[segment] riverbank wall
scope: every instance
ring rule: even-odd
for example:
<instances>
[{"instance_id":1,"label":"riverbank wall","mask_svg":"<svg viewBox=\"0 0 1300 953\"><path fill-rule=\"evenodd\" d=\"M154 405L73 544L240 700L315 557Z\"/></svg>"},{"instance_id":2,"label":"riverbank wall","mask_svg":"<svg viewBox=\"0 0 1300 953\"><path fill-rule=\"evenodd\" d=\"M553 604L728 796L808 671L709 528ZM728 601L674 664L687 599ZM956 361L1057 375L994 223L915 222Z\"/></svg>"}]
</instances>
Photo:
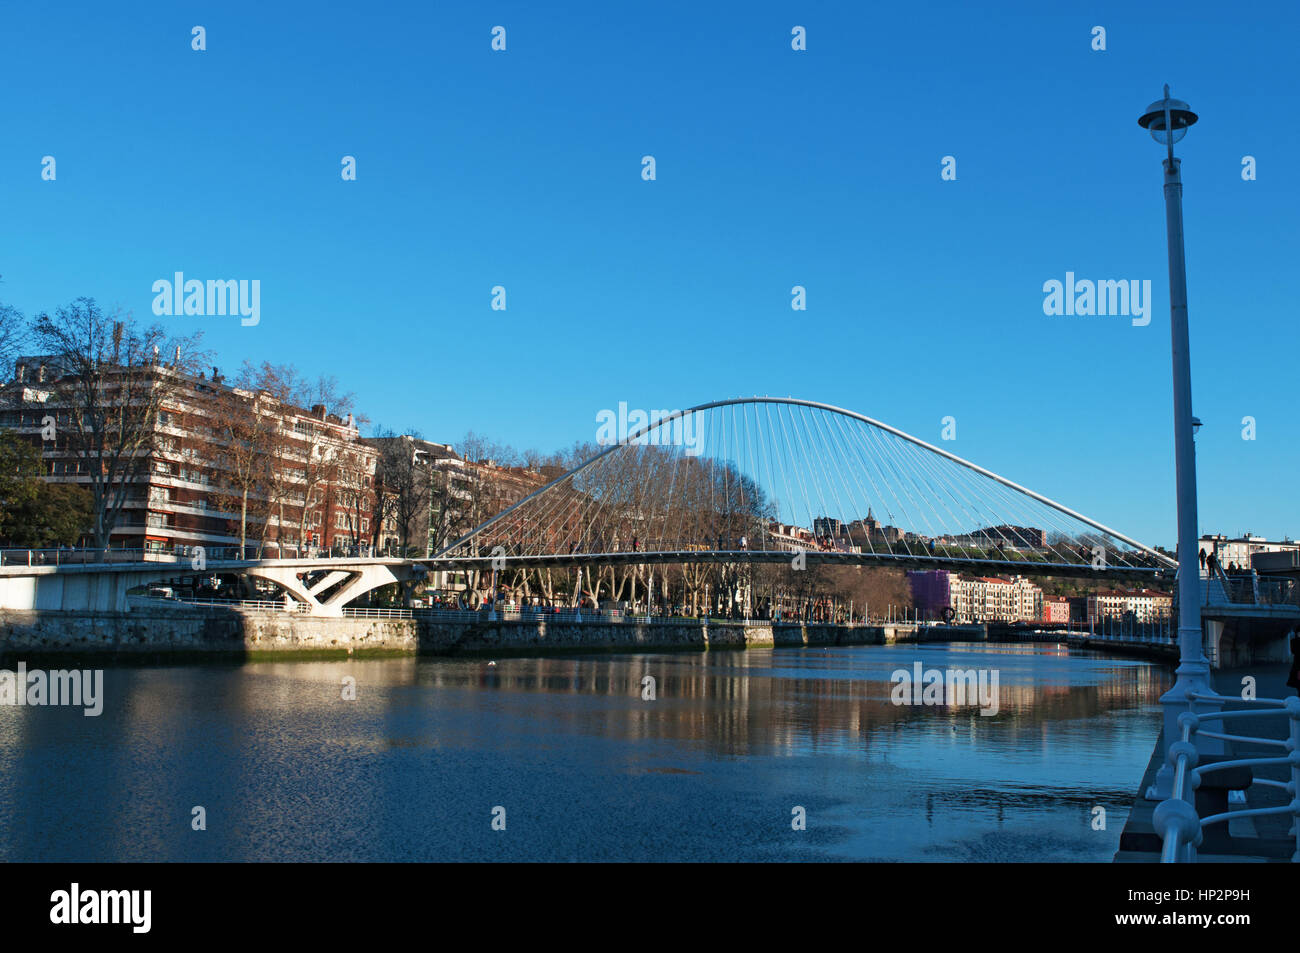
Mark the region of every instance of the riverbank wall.
<instances>
[{"instance_id":1,"label":"riverbank wall","mask_svg":"<svg viewBox=\"0 0 1300 953\"><path fill-rule=\"evenodd\" d=\"M320 618L280 612L217 607L167 607L122 613L0 610L0 658L40 655L66 655L141 657L166 656L307 656L397 654L525 654L555 651L628 651L823 645L886 644L898 638L898 626L843 626L820 624L753 624L692 620L648 623L608 622L489 621L484 617L452 621L417 618Z\"/></svg>"},{"instance_id":2,"label":"riverbank wall","mask_svg":"<svg viewBox=\"0 0 1300 953\"><path fill-rule=\"evenodd\" d=\"M545 616L527 620L488 620L486 613L452 620L420 616L413 618L328 618L236 607L177 607L136 608L126 613L61 611L0 610L0 659L52 655L134 658L177 657L277 658L364 655L495 655L611 651L658 651L945 642L1010 642L1065 639L1050 633L1006 633L981 625L844 625L677 619L647 623L628 621L548 621ZM1107 645L1071 636L1070 645L1161 658L1166 647Z\"/></svg>"}]
</instances>

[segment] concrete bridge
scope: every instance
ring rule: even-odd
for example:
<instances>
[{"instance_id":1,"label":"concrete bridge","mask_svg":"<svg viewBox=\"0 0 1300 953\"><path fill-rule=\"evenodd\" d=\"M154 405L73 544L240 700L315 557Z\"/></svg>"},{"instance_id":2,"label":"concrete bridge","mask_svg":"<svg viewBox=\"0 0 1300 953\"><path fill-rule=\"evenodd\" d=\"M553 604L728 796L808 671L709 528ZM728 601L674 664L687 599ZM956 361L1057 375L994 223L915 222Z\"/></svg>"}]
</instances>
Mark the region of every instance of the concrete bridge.
<instances>
[{"instance_id":1,"label":"concrete bridge","mask_svg":"<svg viewBox=\"0 0 1300 953\"><path fill-rule=\"evenodd\" d=\"M65 562L46 565L0 565L0 609L129 612L128 591L186 576L237 573L277 584L311 616L342 617L344 605L376 588L395 583L406 583L423 579L427 572L419 562L394 558L301 558L250 560L228 559L199 562L180 557L127 562Z\"/></svg>"},{"instance_id":2,"label":"concrete bridge","mask_svg":"<svg viewBox=\"0 0 1300 953\"><path fill-rule=\"evenodd\" d=\"M1220 571L1214 574L1202 573L1200 580L1200 613L1203 625L1205 654L1215 667L1227 667L1246 662L1280 662L1290 659L1287 634L1300 624L1300 579L1285 576L1227 575Z\"/></svg>"}]
</instances>

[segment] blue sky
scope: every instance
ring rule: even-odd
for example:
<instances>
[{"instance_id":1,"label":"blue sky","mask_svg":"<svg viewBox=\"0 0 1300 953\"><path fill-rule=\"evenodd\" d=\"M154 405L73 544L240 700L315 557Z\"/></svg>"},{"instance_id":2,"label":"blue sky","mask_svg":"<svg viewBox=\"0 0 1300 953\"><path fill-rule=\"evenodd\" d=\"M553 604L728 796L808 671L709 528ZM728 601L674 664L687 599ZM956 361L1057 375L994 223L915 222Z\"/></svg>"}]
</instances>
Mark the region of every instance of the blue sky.
<instances>
[{"instance_id":1,"label":"blue sky","mask_svg":"<svg viewBox=\"0 0 1300 953\"><path fill-rule=\"evenodd\" d=\"M1135 123L1166 82L1202 116L1182 144L1195 412L1206 423L1199 439L1201 528L1218 533L1300 534L1295 312L1297 185L1282 164L1298 151L1292 113L1295 4L969 3L748 3L364 4L338 12L314 3L9 4L0 16L0 83L7 92L0 135L0 298L30 314L87 294L152 321L153 280L172 277L260 279L261 324L247 328L231 317L164 317L183 333L201 329L223 368L265 359L339 377L374 422L452 443L467 430L545 451L594 438L596 412L614 407L675 408L740 394L792 395L852 408L937 444L944 415L957 418L957 439L942 446L1139 538L1170 545L1175 537L1167 271L1159 148ZM1082 277L1151 279L1154 295L1149 327L1118 317L1045 317L1042 284L1069 271ZM807 287L807 312L791 311L792 286ZM357 157L357 181L340 179L342 156ZM207 28L207 51L191 50L191 26ZM490 309L492 286L507 288L507 311ZM494 25L507 28L506 52L489 49ZM957 158L957 180L940 180L942 156ZM790 50L794 25L807 28L807 51ZM641 180L641 156L656 157L657 180ZM1258 180L1242 181L1242 156L1257 158ZM57 180L41 181L44 155L56 157ZM1257 418L1257 440L1240 439L1245 415ZM1091 50L1093 26L1106 27L1106 51Z\"/></svg>"}]
</instances>

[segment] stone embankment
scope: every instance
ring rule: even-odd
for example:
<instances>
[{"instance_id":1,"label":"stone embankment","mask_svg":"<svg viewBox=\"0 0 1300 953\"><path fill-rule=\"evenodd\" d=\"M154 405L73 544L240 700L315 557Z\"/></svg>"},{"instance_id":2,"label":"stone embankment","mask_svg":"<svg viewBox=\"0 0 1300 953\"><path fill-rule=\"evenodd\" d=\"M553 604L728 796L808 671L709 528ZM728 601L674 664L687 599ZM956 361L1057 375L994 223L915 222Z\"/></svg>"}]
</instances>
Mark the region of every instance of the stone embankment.
<instances>
[{"instance_id":1,"label":"stone embankment","mask_svg":"<svg viewBox=\"0 0 1300 953\"><path fill-rule=\"evenodd\" d=\"M555 651L646 651L787 646L885 644L897 641L946 641L986 637L981 627L843 626L826 624L711 622L692 620L646 623L623 621L598 622L490 621L485 616L454 621L419 618L320 618L282 612L235 608L181 606L132 610L127 613L0 610L0 657L46 654L154 657L253 656L280 657L363 654L533 653Z\"/></svg>"}]
</instances>

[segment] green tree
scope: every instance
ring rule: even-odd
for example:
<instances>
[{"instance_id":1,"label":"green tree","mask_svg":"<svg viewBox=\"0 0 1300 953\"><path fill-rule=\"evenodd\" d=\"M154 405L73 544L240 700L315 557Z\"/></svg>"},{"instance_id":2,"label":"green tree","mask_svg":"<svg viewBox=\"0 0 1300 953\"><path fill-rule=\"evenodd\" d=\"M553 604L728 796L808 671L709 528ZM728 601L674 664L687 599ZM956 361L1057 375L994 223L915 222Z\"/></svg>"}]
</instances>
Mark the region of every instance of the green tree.
<instances>
[{"instance_id":1,"label":"green tree","mask_svg":"<svg viewBox=\"0 0 1300 953\"><path fill-rule=\"evenodd\" d=\"M89 530L92 524L92 496L86 489L75 485L45 482L44 467L39 450L21 435L12 431L0 431L0 537L9 545L30 548L39 548L76 544Z\"/></svg>"},{"instance_id":2,"label":"green tree","mask_svg":"<svg viewBox=\"0 0 1300 953\"><path fill-rule=\"evenodd\" d=\"M17 514L35 499L43 470L40 454L30 441L14 431L4 430L0 432L0 538L11 539L16 525Z\"/></svg>"},{"instance_id":3,"label":"green tree","mask_svg":"<svg viewBox=\"0 0 1300 953\"><path fill-rule=\"evenodd\" d=\"M14 529L10 536L10 544L26 548L51 548L64 545L76 545L90 530L93 524L93 500L89 491L78 485L40 482L36 484L36 493L29 503L18 508L14 516Z\"/></svg>"}]
</instances>

